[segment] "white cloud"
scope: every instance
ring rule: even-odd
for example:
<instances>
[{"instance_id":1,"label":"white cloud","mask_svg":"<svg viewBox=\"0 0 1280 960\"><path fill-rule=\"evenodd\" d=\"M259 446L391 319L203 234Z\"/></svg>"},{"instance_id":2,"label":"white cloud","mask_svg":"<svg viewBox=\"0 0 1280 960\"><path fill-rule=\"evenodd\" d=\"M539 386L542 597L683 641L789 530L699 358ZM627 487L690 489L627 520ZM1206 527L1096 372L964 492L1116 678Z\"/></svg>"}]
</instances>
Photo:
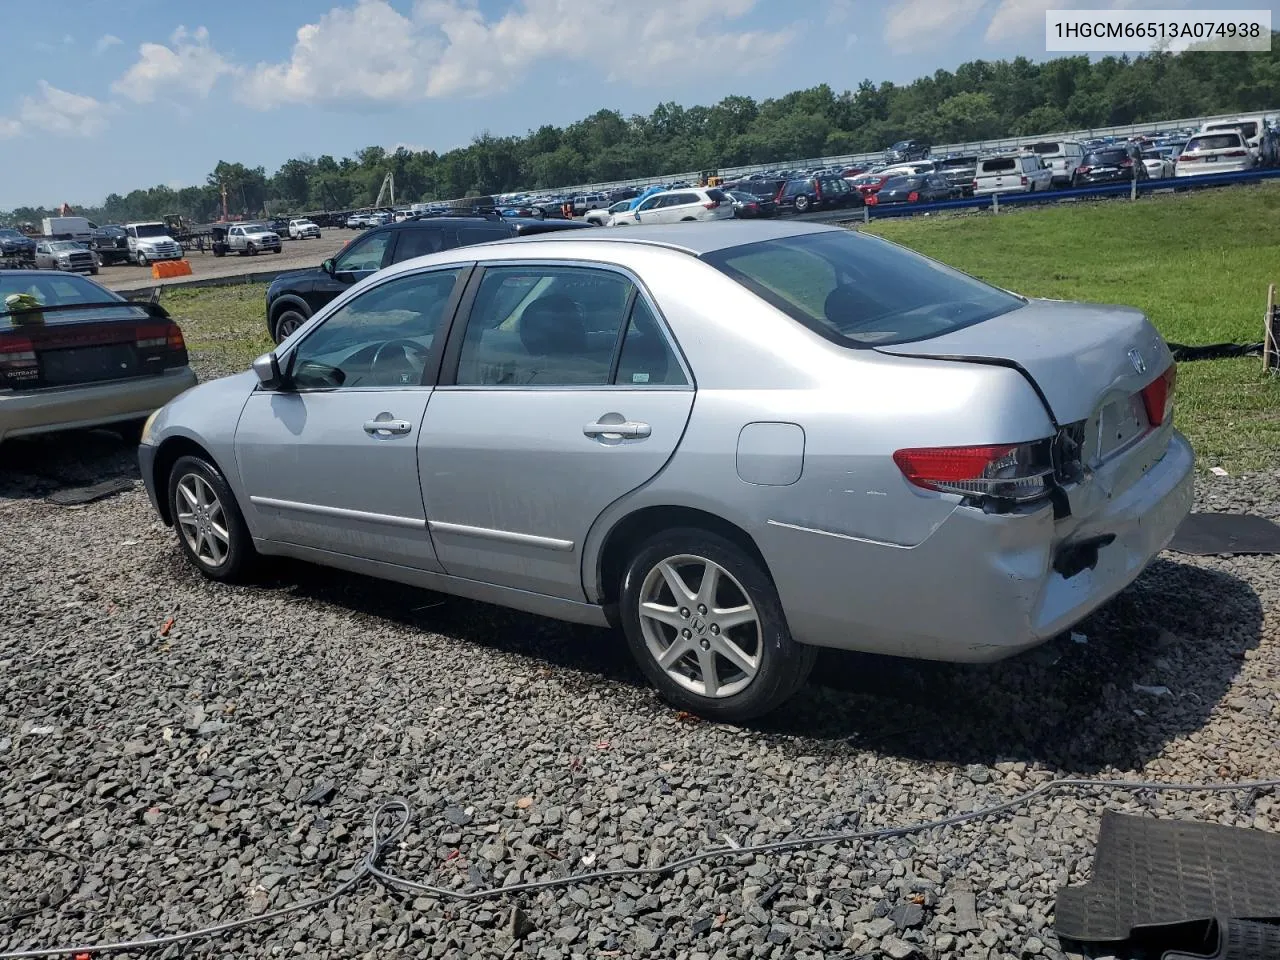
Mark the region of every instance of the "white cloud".
<instances>
[{"instance_id":1,"label":"white cloud","mask_svg":"<svg viewBox=\"0 0 1280 960\"><path fill-rule=\"evenodd\" d=\"M143 103L169 98L175 93L189 93L205 98L223 75L235 73L238 69L210 46L208 29L202 26L191 32L180 25L171 36L169 44L144 43L139 46L139 58L112 86L112 90L136 102Z\"/></svg>"},{"instance_id":2,"label":"white cloud","mask_svg":"<svg viewBox=\"0 0 1280 960\"><path fill-rule=\"evenodd\" d=\"M998 43L1030 37L1043 37L1045 28L1045 14L1047 10L1084 8L1091 9L1120 9L1148 7L1167 9L1186 6L1189 0L1001 0L985 32L984 38L987 43Z\"/></svg>"},{"instance_id":3,"label":"white cloud","mask_svg":"<svg viewBox=\"0 0 1280 960\"><path fill-rule=\"evenodd\" d=\"M247 104L264 109L284 102L403 101L432 97L484 95L509 88L533 65L544 60L591 63L605 69L609 79L642 84L653 78L754 69L793 40L794 31L734 31L725 24L750 12L760 0L653 0L643 5L630 0L523 0L498 19L489 20L470 0L419 0L409 15L400 13L383 0L359 0L352 6L334 7L314 22L300 28L289 60L258 65L244 77L239 96Z\"/></svg>"},{"instance_id":4,"label":"white cloud","mask_svg":"<svg viewBox=\"0 0 1280 960\"><path fill-rule=\"evenodd\" d=\"M949 0L943 4L936 0L898 0L887 12L884 33L884 40L895 53L915 52L935 47L952 37L975 19L988 0Z\"/></svg>"},{"instance_id":5,"label":"white cloud","mask_svg":"<svg viewBox=\"0 0 1280 960\"><path fill-rule=\"evenodd\" d=\"M68 92L41 80L36 95L23 97L20 102L17 120L0 118L0 136L15 136L24 132L42 132L60 136L92 136L105 129L110 108L92 97Z\"/></svg>"},{"instance_id":6,"label":"white cloud","mask_svg":"<svg viewBox=\"0 0 1280 960\"><path fill-rule=\"evenodd\" d=\"M100 55L113 46L122 44L123 41L117 36L110 34L105 34L99 38L95 45L95 52Z\"/></svg>"}]
</instances>

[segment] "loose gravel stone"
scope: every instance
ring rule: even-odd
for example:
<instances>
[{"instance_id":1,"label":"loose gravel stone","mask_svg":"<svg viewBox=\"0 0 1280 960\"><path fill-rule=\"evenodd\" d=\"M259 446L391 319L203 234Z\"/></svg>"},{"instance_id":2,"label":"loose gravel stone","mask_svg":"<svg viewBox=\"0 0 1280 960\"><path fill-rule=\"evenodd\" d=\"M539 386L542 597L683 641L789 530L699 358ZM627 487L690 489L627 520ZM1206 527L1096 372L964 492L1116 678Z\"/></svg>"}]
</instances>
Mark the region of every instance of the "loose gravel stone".
<instances>
[{"instance_id":1,"label":"loose gravel stone","mask_svg":"<svg viewBox=\"0 0 1280 960\"><path fill-rule=\"evenodd\" d=\"M418 817L383 865L397 874L460 892L595 869L654 864L698 849L921 821L990 804L1059 776L1209 781L1273 776L1280 723L1280 565L1274 558L1161 556L1136 584L1075 629L1088 643L1066 637L1008 662L975 668L823 653L814 679L781 714L745 728L686 721L652 694L616 634L558 623L295 563L269 563L258 585L232 588L204 581L181 560L172 531L158 524L140 487L76 510L51 506L43 496L63 486L136 475L134 453L103 432L5 443L0 508L0 846L42 841L84 860L85 877L64 906L0 929L0 950L156 935L258 914L333 890L366 852L370 812L384 797L408 797ZM630 878L533 891L478 904L362 886L321 909L159 956L270 958L672 956L715 960L832 955L1062 957L1052 926L1053 896L1062 885L1086 882L1103 809L1278 829L1280 798L1270 795L1141 795L1103 790L1045 796L1010 816L881 841L823 846L699 865L663 878ZM1201 478L1200 507L1280 517L1280 472L1242 478ZM75 875L50 858L0 857L0 904L51 895ZM322 805L303 802L315 785L326 786ZM1160 697L1133 692L1133 684L1170 690Z\"/></svg>"}]
</instances>

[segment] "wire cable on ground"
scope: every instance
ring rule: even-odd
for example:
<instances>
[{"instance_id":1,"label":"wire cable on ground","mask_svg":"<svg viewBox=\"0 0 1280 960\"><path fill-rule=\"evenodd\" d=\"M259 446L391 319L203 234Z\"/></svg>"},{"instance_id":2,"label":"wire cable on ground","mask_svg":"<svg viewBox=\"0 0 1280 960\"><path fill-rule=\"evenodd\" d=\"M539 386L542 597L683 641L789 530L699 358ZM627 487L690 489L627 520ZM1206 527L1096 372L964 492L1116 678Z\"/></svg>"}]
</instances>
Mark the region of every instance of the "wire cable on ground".
<instances>
[{"instance_id":1,"label":"wire cable on ground","mask_svg":"<svg viewBox=\"0 0 1280 960\"><path fill-rule=\"evenodd\" d=\"M461 891L405 879L383 869L380 864L386 852L400 842L415 814L408 800L401 798L388 799L373 811L371 845L351 876L327 894L258 915L229 921L187 932L130 941L37 948L0 953L0 960L27 960L33 958L148 950L215 936L323 907L370 879L385 886L433 896L443 900L472 902L555 888L619 879L660 878L708 861L727 860L749 855L769 854L835 843L851 843L895 838L1002 815L1048 794L1067 791L1110 790L1163 793L1170 792L1216 793L1247 791L1253 793L1280 787L1280 779L1227 783L1187 784L1071 778L1053 780L1007 800L975 810L915 824L810 835L751 845L714 847L651 867L605 869L474 891ZM73 858L58 851L47 851L78 864Z\"/></svg>"}]
</instances>

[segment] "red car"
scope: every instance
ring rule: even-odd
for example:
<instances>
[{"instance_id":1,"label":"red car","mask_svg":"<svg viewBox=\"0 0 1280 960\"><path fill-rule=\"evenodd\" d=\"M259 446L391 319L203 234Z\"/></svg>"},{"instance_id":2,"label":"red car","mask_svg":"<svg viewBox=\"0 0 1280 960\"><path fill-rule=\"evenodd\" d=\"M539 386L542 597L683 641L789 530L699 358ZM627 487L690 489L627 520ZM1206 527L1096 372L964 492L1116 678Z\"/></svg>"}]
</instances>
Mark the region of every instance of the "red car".
<instances>
[{"instance_id":1,"label":"red car","mask_svg":"<svg viewBox=\"0 0 1280 960\"><path fill-rule=\"evenodd\" d=\"M878 192L894 175L874 174L864 174L854 178L850 182L854 189L858 191L865 200Z\"/></svg>"}]
</instances>

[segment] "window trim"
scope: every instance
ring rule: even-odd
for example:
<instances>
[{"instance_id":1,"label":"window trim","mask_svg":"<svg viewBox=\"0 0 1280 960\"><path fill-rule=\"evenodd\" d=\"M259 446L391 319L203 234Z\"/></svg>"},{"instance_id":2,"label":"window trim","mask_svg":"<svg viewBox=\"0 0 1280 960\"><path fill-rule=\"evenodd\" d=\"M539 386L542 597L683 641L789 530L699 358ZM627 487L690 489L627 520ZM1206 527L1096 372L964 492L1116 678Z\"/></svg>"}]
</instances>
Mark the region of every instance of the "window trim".
<instances>
[{"instance_id":1,"label":"window trim","mask_svg":"<svg viewBox=\"0 0 1280 960\"><path fill-rule=\"evenodd\" d=\"M431 345L420 382L416 384L355 386L351 387L306 387L268 388L259 383L254 390L269 393L301 394L321 392L379 392L413 390L432 387L438 383L445 346L458 315L458 309L475 268L474 261L441 265L433 265L416 270L393 273L365 287L355 283L343 296L336 299L314 318L315 322L298 341L283 355L278 357L287 383L291 378L298 351L312 336L353 301L389 283L439 272L457 271L459 275L445 305L440 328Z\"/></svg>"},{"instance_id":2,"label":"window trim","mask_svg":"<svg viewBox=\"0 0 1280 960\"><path fill-rule=\"evenodd\" d=\"M652 294L637 274L622 265L594 260L558 259L501 259L477 263L453 317L434 389L453 391L565 391L584 392L604 390L671 391L696 391L697 383L689 362ZM493 384L457 384L456 377L462 346L480 285L489 270L508 267L527 268L578 268L602 270L620 275L632 284L634 293L629 299L628 309L619 333L610 367L610 380L616 379L616 369L636 301L643 299L656 321L658 329L673 357L679 365L687 382L683 384L584 384L580 385L526 384L503 385Z\"/></svg>"}]
</instances>

